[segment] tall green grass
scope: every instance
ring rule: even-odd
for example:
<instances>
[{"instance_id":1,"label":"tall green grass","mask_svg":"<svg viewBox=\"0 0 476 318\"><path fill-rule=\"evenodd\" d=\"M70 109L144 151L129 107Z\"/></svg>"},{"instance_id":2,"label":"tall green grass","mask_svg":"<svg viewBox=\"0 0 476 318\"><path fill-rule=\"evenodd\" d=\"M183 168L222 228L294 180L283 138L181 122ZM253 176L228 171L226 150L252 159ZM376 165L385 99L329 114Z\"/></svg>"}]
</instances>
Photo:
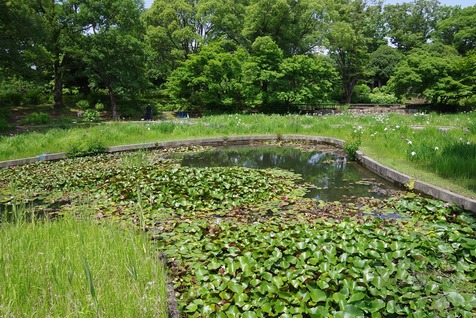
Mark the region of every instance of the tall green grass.
<instances>
[{"instance_id":1,"label":"tall green grass","mask_svg":"<svg viewBox=\"0 0 476 318\"><path fill-rule=\"evenodd\" d=\"M162 264L158 259L152 242L144 235L139 235L131 230L119 228L111 224L97 224L91 219L76 219L70 216L54 221L27 222L20 218L13 222L0 222L0 317L167 317L166 275Z\"/></svg>"}]
</instances>

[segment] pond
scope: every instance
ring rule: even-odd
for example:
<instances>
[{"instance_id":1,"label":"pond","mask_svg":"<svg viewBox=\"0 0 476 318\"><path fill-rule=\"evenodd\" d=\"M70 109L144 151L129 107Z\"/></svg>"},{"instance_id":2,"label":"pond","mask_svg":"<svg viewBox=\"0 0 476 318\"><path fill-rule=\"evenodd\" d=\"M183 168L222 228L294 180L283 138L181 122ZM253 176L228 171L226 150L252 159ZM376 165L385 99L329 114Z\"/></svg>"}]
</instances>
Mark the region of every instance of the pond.
<instances>
[{"instance_id":1,"label":"pond","mask_svg":"<svg viewBox=\"0 0 476 318\"><path fill-rule=\"evenodd\" d=\"M284 147L270 146L228 146L196 153L179 154L182 166L197 167L216 167L239 166L257 169L277 168L292 171L302 176L305 182L311 185L306 197L327 201L351 201L359 197L368 197L383 198L391 196L394 192L401 189L396 186L364 168L355 162L347 161L345 157L335 152L323 151L319 150L315 151L303 150L288 146Z\"/></svg>"}]
</instances>

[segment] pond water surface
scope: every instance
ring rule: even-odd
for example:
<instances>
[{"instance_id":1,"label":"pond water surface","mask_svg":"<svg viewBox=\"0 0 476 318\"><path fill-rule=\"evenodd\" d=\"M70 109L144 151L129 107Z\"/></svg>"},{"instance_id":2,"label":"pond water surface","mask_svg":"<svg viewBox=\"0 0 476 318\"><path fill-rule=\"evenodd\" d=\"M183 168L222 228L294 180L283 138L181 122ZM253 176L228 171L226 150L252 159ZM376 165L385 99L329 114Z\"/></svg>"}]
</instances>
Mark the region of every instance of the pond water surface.
<instances>
[{"instance_id":1,"label":"pond water surface","mask_svg":"<svg viewBox=\"0 0 476 318\"><path fill-rule=\"evenodd\" d=\"M336 153L321 151L303 151L297 148L289 147L243 146L229 146L197 153L180 154L181 158L181 165L193 167L215 167L238 166L257 169L278 168L288 170L301 175L304 181L312 185L306 197L327 201L352 201L358 197L377 197L382 198L390 196L396 190L402 190L396 186L364 168L357 163L347 161L345 157Z\"/></svg>"}]
</instances>

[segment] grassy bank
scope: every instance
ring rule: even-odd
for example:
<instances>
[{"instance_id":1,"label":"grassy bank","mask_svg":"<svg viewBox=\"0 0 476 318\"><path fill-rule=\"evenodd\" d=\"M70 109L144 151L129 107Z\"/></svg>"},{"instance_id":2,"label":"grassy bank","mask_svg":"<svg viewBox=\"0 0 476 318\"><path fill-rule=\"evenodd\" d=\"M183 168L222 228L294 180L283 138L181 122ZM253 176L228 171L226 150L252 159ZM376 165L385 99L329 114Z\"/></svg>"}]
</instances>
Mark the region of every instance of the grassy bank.
<instances>
[{"instance_id":1,"label":"grassy bank","mask_svg":"<svg viewBox=\"0 0 476 318\"><path fill-rule=\"evenodd\" d=\"M44 153L67 152L75 148L101 145L105 147L119 145L204 137L261 134L306 134L333 137L348 140L357 134L361 141L360 149L377 160L412 177L420 179L471 197L476 198L476 163L473 159L476 155L476 112L471 113L442 115L420 113L412 115L385 114L371 115L359 115L347 114L323 116L235 115L213 116L190 120L185 119L165 122L124 122L104 123L87 129L79 128L72 128L65 130L52 129L44 133L32 133L0 138L0 160L30 157Z\"/></svg>"},{"instance_id":2,"label":"grassy bank","mask_svg":"<svg viewBox=\"0 0 476 318\"><path fill-rule=\"evenodd\" d=\"M120 229L109 224L98 225L90 219L77 220L71 217L55 221L34 222L18 221L0 224L0 317L167 317L167 306L165 285L166 277L162 263L158 261L154 246L145 235L138 235L130 230Z\"/></svg>"}]
</instances>

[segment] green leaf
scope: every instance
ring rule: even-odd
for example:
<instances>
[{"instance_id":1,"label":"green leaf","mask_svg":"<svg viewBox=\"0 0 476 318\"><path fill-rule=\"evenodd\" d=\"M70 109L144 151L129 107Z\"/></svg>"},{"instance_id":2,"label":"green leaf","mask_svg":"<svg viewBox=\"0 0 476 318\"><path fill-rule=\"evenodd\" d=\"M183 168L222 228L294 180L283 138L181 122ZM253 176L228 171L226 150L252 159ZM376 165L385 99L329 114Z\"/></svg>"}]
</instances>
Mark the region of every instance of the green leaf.
<instances>
[{"instance_id":1,"label":"green leaf","mask_svg":"<svg viewBox=\"0 0 476 318\"><path fill-rule=\"evenodd\" d=\"M354 305L346 305L344 309L344 313L345 313L344 317L362 317L364 316L364 312L361 309Z\"/></svg>"},{"instance_id":2,"label":"green leaf","mask_svg":"<svg viewBox=\"0 0 476 318\"><path fill-rule=\"evenodd\" d=\"M185 309L185 311L189 313L193 313L197 311L198 307L197 304L193 303L190 303Z\"/></svg>"},{"instance_id":3,"label":"green leaf","mask_svg":"<svg viewBox=\"0 0 476 318\"><path fill-rule=\"evenodd\" d=\"M439 290L439 284L438 284L435 282L428 282L425 287L425 291L427 295L437 294Z\"/></svg>"},{"instance_id":4,"label":"green leaf","mask_svg":"<svg viewBox=\"0 0 476 318\"><path fill-rule=\"evenodd\" d=\"M459 293L457 292L449 292L446 297L451 303L452 305L456 307L460 307L464 305L465 301L464 297Z\"/></svg>"},{"instance_id":5,"label":"green leaf","mask_svg":"<svg viewBox=\"0 0 476 318\"><path fill-rule=\"evenodd\" d=\"M370 304L370 312L373 313L379 312L382 308L385 308L386 304L383 300L379 299L374 299Z\"/></svg>"},{"instance_id":6,"label":"green leaf","mask_svg":"<svg viewBox=\"0 0 476 318\"><path fill-rule=\"evenodd\" d=\"M365 294L361 292L357 292L359 293L352 294L348 301L350 303L355 302L361 300L365 297L366 294Z\"/></svg>"},{"instance_id":7,"label":"green leaf","mask_svg":"<svg viewBox=\"0 0 476 318\"><path fill-rule=\"evenodd\" d=\"M442 253L447 254L451 254L455 251L454 250L450 245L446 244L441 244L439 245L438 246L438 250Z\"/></svg>"},{"instance_id":8,"label":"green leaf","mask_svg":"<svg viewBox=\"0 0 476 318\"><path fill-rule=\"evenodd\" d=\"M241 313L238 307L234 305L230 305L230 306L226 311L227 317L241 317Z\"/></svg>"},{"instance_id":9,"label":"green leaf","mask_svg":"<svg viewBox=\"0 0 476 318\"><path fill-rule=\"evenodd\" d=\"M316 306L318 307L313 307L308 309L308 314L313 318L327 317L329 314L329 312L327 308L323 306Z\"/></svg>"},{"instance_id":10,"label":"green leaf","mask_svg":"<svg viewBox=\"0 0 476 318\"><path fill-rule=\"evenodd\" d=\"M229 282L228 284L228 288L235 293L239 294L243 293L244 289L241 285L237 284L238 283Z\"/></svg>"},{"instance_id":11,"label":"green leaf","mask_svg":"<svg viewBox=\"0 0 476 318\"><path fill-rule=\"evenodd\" d=\"M312 288L310 289L308 285L309 294L311 298L311 300L315 303L322 302L320 301L325 301L327 298L327 296L325 292L321 290L316 288Z\"/></svg>"},{"instance_id":12,"label":"green leaf","mask_svg":"<svg viewBox=\"0 0 476 318\"><path fill-rule=\"evenodd\" d=\"M378 277L374 277L371 282L372 284L373 285L380 290L382 289L385 284L385 280L380 276L376 276Z\"/></svg>"}]
</instances>

